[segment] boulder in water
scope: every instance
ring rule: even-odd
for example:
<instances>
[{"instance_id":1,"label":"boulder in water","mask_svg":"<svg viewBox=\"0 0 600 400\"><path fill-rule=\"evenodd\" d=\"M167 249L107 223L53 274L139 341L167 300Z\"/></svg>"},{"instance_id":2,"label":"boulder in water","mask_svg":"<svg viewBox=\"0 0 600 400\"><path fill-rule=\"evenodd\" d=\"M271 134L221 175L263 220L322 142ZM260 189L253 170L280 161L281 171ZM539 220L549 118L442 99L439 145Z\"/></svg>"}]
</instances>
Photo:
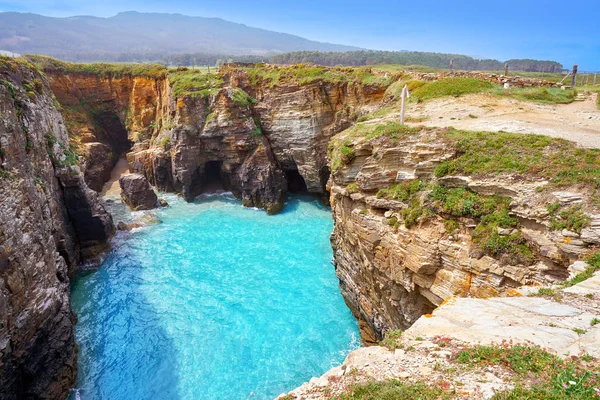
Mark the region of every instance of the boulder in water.
<instances>
[{"instance_id":1,"label":"boulder in water","mask_svg":"<svg viewBox=\"0 0 600 400\"><path fill-rule=\"evenodd\" d=\"M118 180L121 188L121 200L134 211L155 209L158 203L158 199L154 191L148 181L143 175L137 174L128 174L123 176Z\"/></svg>"}]
</instances>

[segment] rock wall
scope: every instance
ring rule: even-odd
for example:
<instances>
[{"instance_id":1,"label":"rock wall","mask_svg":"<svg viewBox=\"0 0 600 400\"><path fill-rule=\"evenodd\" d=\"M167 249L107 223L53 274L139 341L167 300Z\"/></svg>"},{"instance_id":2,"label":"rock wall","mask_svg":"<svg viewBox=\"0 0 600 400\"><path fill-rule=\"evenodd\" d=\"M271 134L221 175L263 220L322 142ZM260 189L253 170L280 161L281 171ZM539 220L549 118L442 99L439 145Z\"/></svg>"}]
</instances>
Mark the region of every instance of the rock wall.
<instances>
[{"instance_id":1,"label":"rock wall","mask_svg":"<svg viewBox=\"0 0 600 400\"><path fill-rule=\"evenodd\" d=\"M54 95L59 103L66 120L72 144L77 147L77 151L82 157L81 164L87 184L96 191L100 191L103 185L110 177L110 172L120 156L130 151L132 144L144 138L150 138L160 130L169 108L167 103L169 86L166 78L127 75L68 73L61 71L46 71Z\"/></svg>"},{"instance_id":2,"label":"rock wall","mask_svg":"<svg viewBox=\"0 0 600 400\"><path fill-rule=\"evenodd\" d=\"M75 155L70 146L63 118L55 106L45 78L29 64L19 59L0 58L0 389L0 399L33 398L64 399L75 381L77 354L73 336L75 318L70 308L70 276L81 262L96 262L108 248L108 241L114 230L112 220L98 201L95 193L87 187L80 172Z\"/></svg>"},{"instance_id":3,"label":"rock wall","mask_svg":"<svg viewBox=\"0 0 600 400\"><path fill-rule=\"evenodd\" d=\"M436 178L433 171L440 163L459 154L455 146L444 139L439 130L425 128L397 139L383 136L373 139L352 135L351 131L340 134L334 140L352 149L352 153L332 175L330 183L331 201L335 224L332 240L337 275L346 302L359 320L363 339L367 343L379 342L388 330L409 328L421 315L429 313L451 296L484 298L501 295L521 285L537 285L567 279L567 266L599 243L600 217L589 190L581 186L557 189L546 188L549 182L538 177L507 174L488 176L448 176ZM473 234L479 222L471 216L452 219L452 229L448 228L448 216L437 210L408 228L414 201L427 198L434 185L450 188L464 188L483 197L495 195L509 198L509 215L517 221L512 229L493 228L497 238L517 235L520 241L516 246L525 246L529 256L527 260L487 255L474 240ZM590 222L579 233L551 228L548 205L553 203L565 207L584 204ZM397 183L414 181L416 178L423 182L423 189L411 199L403 201L385 198L379 191Z\"/></svg>"},{"instance_id":4,"label":"rock wall","mask_svg":"<svg viewBox=\"0 0 600 400\"><path fill-rule=\"evenodd\" d=\"M132 171L144 174L159 190L180 192L188 201L203 191L215 167L225 189L230 190L248 206L261 207L272 213L281 210L287 190L305 185L308 192L324 195L329 172L327 157L327 145L331 137L349 126L361 115L372 111L382 103L387 85L366 84L317 80L311 83L281 82L273 86L269 82L252 80L245 69L235 65L226 65L218 73L223 83L208 95L187 94L175 96L168 77L152 79L148 77L100 75L47 71L53 91L64 110L72 138L80 144L87 183L97 191L107 179L118 154L129 146L127 158Z\"/></svg>"}]
</instances>

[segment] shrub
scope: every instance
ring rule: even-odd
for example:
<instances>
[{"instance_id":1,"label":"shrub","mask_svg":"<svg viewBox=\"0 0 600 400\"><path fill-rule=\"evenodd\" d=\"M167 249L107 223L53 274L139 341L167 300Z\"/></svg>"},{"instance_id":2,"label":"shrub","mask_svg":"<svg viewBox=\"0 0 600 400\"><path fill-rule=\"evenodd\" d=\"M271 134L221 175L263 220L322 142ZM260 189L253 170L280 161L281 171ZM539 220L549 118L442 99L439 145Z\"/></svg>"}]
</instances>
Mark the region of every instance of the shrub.
<instances>
[{"instance_id":1,"label":"shrub","mask_svg":"<svg viewBox=\"0 0 600 400\"><path fill-rule=\"evenodd\" d=\"M384 198L389 200L406 201L412 198L419 192L424 189L425 185L422 181L417 179L413 180L410 180L395 184L390 185L386 188L379 190L376 196L378 198Z\"/></svg>"},{"instance_id":2,"label":"shrub","mask_svg":"<svg viewBox=\"0 0 600 400\"><path fill-rule=\"evenodd\" d=\"M394 350L399 347L398 346L397 340L401 338L403 331L401 330L391 330L385 333L385 335L384 340L379 343L379 345L387 348L390 350Z\"/></svg>"},{"instance_id":3,"label":"shrub","mask_svg":"<svg viewBox=\"0 0 600 400\"><path fill-rule=\"evenodd\" d=\"M357 193L359 192L359 188L357 183L353 182L355 183L351 183L346 186L346 191L350 194Z\"/></svg>"}]
</instances>

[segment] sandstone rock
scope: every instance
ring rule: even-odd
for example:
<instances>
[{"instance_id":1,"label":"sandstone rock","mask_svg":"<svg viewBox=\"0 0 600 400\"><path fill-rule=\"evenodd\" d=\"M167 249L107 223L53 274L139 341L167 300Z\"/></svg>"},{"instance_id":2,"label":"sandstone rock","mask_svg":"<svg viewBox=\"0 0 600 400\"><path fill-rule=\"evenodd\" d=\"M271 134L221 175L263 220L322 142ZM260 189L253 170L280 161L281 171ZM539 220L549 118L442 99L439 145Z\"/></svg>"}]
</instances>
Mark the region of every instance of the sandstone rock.
<instances>
[{"instance_id":1,"label":"sandstone rock","mask_svg":"<svg viewBox=\"0 0 600 400\"><path fill-rule=\"evenodd\" d=\"M99 202L95 193L88 188L72 155L68 159L69 139L63 118L55 107L46 78L23 62L4 60L0 65L0 75L4 84L0 84L0 148L0 173L0 189L0 398L62 399L67 397L75 381L77 356L73 330L76 319L71 310L69 279L81 262L88 262L108 250L108 242L114 231L112 219ZM32 97L22 83L41 81Z\"/></svg>"},{"instance_id":2,"label":"sandstone rock","mask_svg":"<svg viewBox=\"0 0 600 400\"><path fill-rule=\"evenodd\" d=\"M567 268L567 269L570 278L571 278L585 271L589 266L590 265L583 261L577 261L573 263Z\"/></svg>"},{"instance_id":3,"label":"sandstone rock","mask_svg":"<svg viewBox=\"0 0 600 400\"><path fill-rule=\"evenodd\" d=\"M158 199L154 191L145 177L139 174L128 174L123 176L118 180L121 188L121 200L134 211L155 209L158 203Z\"/></svg>"},{"instance_id":4,"label":"sandstone rock","mask_svg":"<svg viewBox=\"0 0 600 400\"><path fill-rule=\"evenodd\" d=\"M159 198L158 201L160 206L163 207L169 207L169 206L168 202L164 199L163 198Z\"/></svg>"}]
</instances>

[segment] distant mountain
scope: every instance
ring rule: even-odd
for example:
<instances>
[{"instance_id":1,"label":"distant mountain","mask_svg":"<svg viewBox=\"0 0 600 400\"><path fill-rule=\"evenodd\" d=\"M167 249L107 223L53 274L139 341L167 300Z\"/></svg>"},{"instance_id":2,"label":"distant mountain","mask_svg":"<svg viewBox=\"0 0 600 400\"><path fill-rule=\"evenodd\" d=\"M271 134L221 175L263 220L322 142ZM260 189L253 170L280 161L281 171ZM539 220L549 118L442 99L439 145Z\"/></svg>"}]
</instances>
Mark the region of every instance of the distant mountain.
<instances>
[{"instance_id":1,"label":"distant mountain","mask_svg":"<svg viewBox=\"0 0 600 400\"><path fill-rule=\"evenodd\" d=\"M88 16L79 16L64 18L56 18L27 13L5 12L0 14L0 49L23 54L36 53L69 58L69 54L93 53L100 54L160 52L165 53L213 53L233 55L261 55L306 50L312 50L333 52L357 50L356 47L311 41L297 36L255 28L217 18L194 17L175 14L124 12L109 18L103 18Z\"/></svg>"}]
</instances>

